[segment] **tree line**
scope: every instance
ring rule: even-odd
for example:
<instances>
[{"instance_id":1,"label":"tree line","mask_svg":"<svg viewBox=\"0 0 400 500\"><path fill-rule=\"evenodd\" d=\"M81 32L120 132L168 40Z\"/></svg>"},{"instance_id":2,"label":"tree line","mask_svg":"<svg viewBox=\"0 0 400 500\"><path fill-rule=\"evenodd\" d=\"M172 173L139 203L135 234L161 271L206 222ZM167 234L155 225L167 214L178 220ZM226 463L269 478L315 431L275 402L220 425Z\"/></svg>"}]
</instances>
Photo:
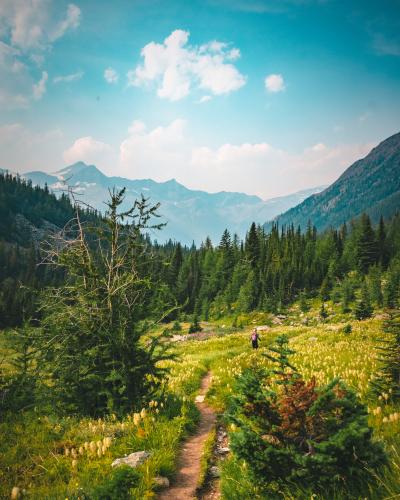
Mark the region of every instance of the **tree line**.
<instances>
[{"instance_id":1,"label":"tree line","mask_svg":"<svg viewBox=\"0 0 400 500\"><path fill-rule=\"evenodd\" d=\"M180 316L205 320L257 310L275 313L281 312L296 299L306 310L308 298L320 296L322 301L330 299L341 304L344 312L354 311L360 318L368 316L374 307L394 307L397 302L400 279L400 214L387 221L381 220L375 228L365 213L360 219L343 224L340 229L331 229L319 234L310 222L305 233L292 226L280 228L275 224L269 232L253 223L243 240L225 230L219 243L214 245L208 237L199 247L187 247L172 241L162 244L150 241L147 235L140 236L149 258L139 260L138 267L154 281L163 285L150 294L149 303L154 310L159 310L163 302L174 309L166 319L176 319ZM43 258L35 230L52 224L59 229L75 216L73 206L65 193L58 199L45 188L33 187L30 182L8 175L0 175L0 328L20 325L25 320L39 316L36 298L39 290L62 283L64 270L38 264ZM104 225L104 220L94 211L81 209L82 220L94 227ZM28 223L28 232L19 218L21 214Z\"/></svg>"}]
</instances>

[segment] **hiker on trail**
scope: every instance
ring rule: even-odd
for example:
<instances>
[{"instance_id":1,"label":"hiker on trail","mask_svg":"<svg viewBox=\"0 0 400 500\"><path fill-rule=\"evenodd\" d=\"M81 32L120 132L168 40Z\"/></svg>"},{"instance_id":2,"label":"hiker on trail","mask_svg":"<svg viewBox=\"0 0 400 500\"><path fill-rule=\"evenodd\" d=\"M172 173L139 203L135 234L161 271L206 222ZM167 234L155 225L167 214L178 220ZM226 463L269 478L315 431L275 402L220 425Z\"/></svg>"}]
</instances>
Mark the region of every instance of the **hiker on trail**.
<instances>
[{"instance_id":1,"label":"hiker on trail","mask_svg":"<svg viewBox=\"0 0 400 500\"><path fill-rule=\"evenodd\" d=\"M258 333L257 328L254 328L253 333L252 331L251 338L252 348L254 349L258 349L258 343L260 339L260 337Z\"/></svg>"}]
</instances>

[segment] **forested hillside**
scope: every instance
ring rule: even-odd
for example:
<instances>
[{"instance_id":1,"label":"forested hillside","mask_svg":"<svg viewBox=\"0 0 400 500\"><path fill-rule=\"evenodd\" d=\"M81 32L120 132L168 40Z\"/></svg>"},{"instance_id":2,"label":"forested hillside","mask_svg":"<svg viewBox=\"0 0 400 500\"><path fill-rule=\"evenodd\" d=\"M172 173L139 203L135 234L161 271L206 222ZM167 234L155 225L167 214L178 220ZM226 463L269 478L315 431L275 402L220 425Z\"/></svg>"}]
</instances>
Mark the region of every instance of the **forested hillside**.
<instances>
[{"instance_id":1,"label":"forested hillside","mask_svg":"<svg viewBox=\"0 0 400 500\"><path fill-rule=\"evenodd\" d=\"M66 193L57 199L47 188L33 187L31 182L26 181L18 177L1 173L0 178L0 328L18 325L24 320L35 316L35 299L37 292L45 286L57 283L62 279L62 271L43 265L39 265L43 257L39 249L51 235L63 228L66 223L74 217L74 210ZM88 210L82 210L83 220L99 221L96 214Z\"/></svg>"},{"instance_id":2,"label":"forested hillside","mask_svg":"<svg viewBox=\"0 0 400 500\"><path fill-rule=\"evenodd\" d=\"M274 221L282 225L290 225L299 226L305 231L309 220L319 231L332 227L337 228L345 222L360 216L364 212L368 213L376 224L381 216L387 218L392 216L400 208L400 132L382 142L376 147L364 158L357 161L352 165L340 176L338 180L322 192L311 196L303 202L277 217ZM272 223L266 225L267 229L271 227Z\"/></svg>"}]
</instances>

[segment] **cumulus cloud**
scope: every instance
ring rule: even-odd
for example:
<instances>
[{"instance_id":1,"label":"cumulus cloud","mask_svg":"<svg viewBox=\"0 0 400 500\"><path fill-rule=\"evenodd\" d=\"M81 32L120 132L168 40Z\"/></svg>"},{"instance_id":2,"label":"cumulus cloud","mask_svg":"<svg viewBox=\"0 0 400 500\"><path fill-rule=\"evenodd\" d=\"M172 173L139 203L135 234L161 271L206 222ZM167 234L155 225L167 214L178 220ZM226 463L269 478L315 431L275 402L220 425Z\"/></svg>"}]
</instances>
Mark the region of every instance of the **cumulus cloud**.
<instances>
[{"instance_id":1,"label":"cumulus cloud","mask_svg":"<svg viewBox=\"0 0 400 500\"><path fill-rule=\"evenodd\" d=\"M37 83L33 85L33 98L36 100L40 100L46 92L46 85L48 78L48 74L45 70L44 72L43 70L41 78Z\"/></svg>"},{"instance_id":2,"label":"cumulus cloud","mask_svg":"<svg viewBox=\"0 0 400 500\"><path fill-rule=\"evenodd\" d=\"M127 73L128 85L133 86L142 86L155 82L157 86L157 95L161 98L177 101L187 96L195 86L210 92L215 95L227 94L240 88L246 83L246 79L231 62L240 57L240 51L235 48L229 48L228 44L214 40L198 47L188 45L189 31L175 30L162 43L150 42L142 50L143 63Z\"/></svg>"},{"instance_id":3,"label":"cumulus cloud","mask_svg":"<svg viewBox=\"0 0 400 500\"><path fill-rule=\"evenodd\" d=\"M186 122L181 119L176 119L166 126L158 126L152 130L148 130L143 122L139 121L134 121L128 130L128 137L121 142L119 158L121 170L124 175L137 178L150 177L159 181L164 181L174 177L181 176L181 171L190 157L189 142L186 136Z\"/></svg>"},{"instance_id":4,"label":"cumulus cloud","mask_svg":"<svg viewBox=\"0 0 400 500\"><path fill-rule=\"evenodd\" d=\"M265 79L265 86L267 90L268 91L274 93L280 92L284 90L285 90L285 85L284 80L281 74L269 74Z\"/></svg>"},{"instance_id":5,"label":"cumulus cloud","mask_svg":"<svg viewBox=\"0 0 400 500\"><path fill-rule=\"evenodd\" d=\"M192 172L197 187L202 189L242 191L268 198L285 194L314 186L331 183L353 162L368 153L374 144L339 145L332 147L319 143L294 153L276 148L266 143L251 144L245 143L240 145L225 144L216 149L212 149L205 147L193 149L191 159Z\"/></svg>"},{"instance_id":6,"label":"cumulus cloud","mask_svg":"<svg viewBox=\"0 0 400 500\"><path fill-rule=\"evenodd\" d=\"M83 77L84 73L83 71L80 71L75 73L67 75L61 76L57 76L53 78L53 83L57 84L60 83L69 83L74 82L79 80Z\"/></svg>"},{"instance_id":7,"label":"cumulus cloud","mask_svg":"<svg viewBox=\"0 0 400 500\"><path fill-rule=\"evenodd\" d=\"M95 139L91 136L77 138L70 148L66 149L63 154L63 158L66 164L71 164L79 161L83 161L91 164L95 164L101 168L110 168L110 162L114 163L114 151L111 145Z\"/></svg>"},{"instance_id":8,"label":"cumulus cloud","mask_svg":"<svg viewBox=\"0 0 400 500\"><path fill-rule=\"evenodd\" d=\"M267 198L278 196L313 186L331 183L354 161L367 154L374 144L358 144L329 146L321 142L314 144L299 151L293 152L277 148L267 142L234 144L225 143L216 148L193 144L188 131L188 124L179 118L164 126L159 126L149 130L142 121L134 121L129 128L128 135L122 142L119 150L118 173L129 178L152 178L158 181L165 181L172 178L193 189L202 189L215 192L220 190L245 192Z\"/></svg>"},{"instance_id":9,"label":"cumulus cloud","mask_svg":"<svg viewBox=\"0 0 400 500\"><path fill-rule=\"evenodd\" d=\"M118 82L119 78L117 71L110 67L108 67L104 72L104 78L108 83L113 84Z\"/></svg>"}]
</instances>

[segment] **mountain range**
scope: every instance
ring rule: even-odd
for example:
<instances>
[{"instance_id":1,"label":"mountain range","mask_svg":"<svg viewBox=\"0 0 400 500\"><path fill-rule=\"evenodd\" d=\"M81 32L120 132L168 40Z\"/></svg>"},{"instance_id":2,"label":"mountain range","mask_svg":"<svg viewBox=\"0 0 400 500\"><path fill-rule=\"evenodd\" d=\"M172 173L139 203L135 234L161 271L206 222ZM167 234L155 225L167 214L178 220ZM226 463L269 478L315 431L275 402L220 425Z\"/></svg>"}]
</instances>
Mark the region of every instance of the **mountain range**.
<instances>
[{"instance_id":1,"label":"mountain range","mask_svg":"<svg viewBox=\"0 0 400 500\"><path fill-rule=\"evenodd\" d=\"M97 210L104 211L109 189L126 187L125 208L129 206L142 194L154 203L161 202L160 211L163 221L168 223L162 230L151 236L161 242L171 239L189 245L193 242L200 244L208 235L214 243L218 243L225 228L243 238L252 221L262 224L290 208L298 204L311 195L321 191L325 187L318 187L271 199L265 201L256 196L233 192L208 193L204 191L188 189L174 179L164 182L157 182L151 179L133 180L120 177L107 177L96 166L78 162L52 174L36 171L25 173L24 177L31 180L34 185L43 186L47 184L50 190L61 193L66 181L83 200Z\"/></svg>"},{"instance_id":2,"label":"mountain range","mask_svg":"<svg viewBox=\"0 0 400 500\"><path fill-rule=\"evenodd\" d=\"M369 214L373 222L377 222L382 214L386 219L400 210L400 132L383 141L370 152L366 157L355 162L331 185L321 192L314 194L265 225L266 230L270 228L273 221L281 226L291 224L305 229L309 220L320 231L330 227L338 227L343 223L359 216L364 212Z\"/></svg>"}]
</instances>

